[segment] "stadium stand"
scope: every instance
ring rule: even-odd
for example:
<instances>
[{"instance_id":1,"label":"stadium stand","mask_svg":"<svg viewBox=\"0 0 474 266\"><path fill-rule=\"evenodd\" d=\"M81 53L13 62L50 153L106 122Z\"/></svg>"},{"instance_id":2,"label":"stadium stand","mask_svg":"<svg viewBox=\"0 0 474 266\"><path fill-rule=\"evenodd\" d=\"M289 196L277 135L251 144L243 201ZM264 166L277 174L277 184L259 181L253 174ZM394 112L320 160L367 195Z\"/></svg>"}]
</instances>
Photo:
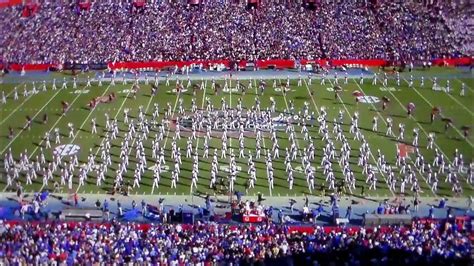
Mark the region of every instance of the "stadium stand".
<instances>
[{"instance_id":1,"label":"stadium stand","mask_svg":"<svg viewBox=\"0 0 474 266\"><path fill-rule=\"evenodd\" d=\"M455 17L465 17L469 9L460 4L454 5L447 2L428 5L414 1L393 2L380 0L377 6L368 5L361 1L333 1L318 6L316 10L303 11L300 5L263 4L257 8L248 10L241 4L223 3L219 1L209 1L198 7L187 6L187 2L174 4L160 3L149 4L139 12L132 12L129 4L112 1L94 1L88 10L82 10L69 4L52 3L41 3L41 7L29 19L20 16L23 9L21 5L1 9L0 52L3 63L62 63L74 61L78 63L99 63L119 61L148 61L230 59L234 60L277 59L313 59L325 58L338 59L342 58L402 60L406 61L459 56L472 54L472 35L463 33L472 20L451 19Z\"/></svg>"},{"instance_id":2,"label":"stadium stand","mask_svg":"<svg viewBox=\"0 0 474 266\"><path fill-rule=\"evenodd\" d=\"M259 263L283 265L340 265L344 264L357 265L370 265L374 264L393 265L400 263L407 265L447 264L452 265L468 265L470 261L470 240L464 229L455 224L432 221L418 221L406 227L344 228L324 228L320 227L304 228L288 227L273 225L243 226L234 226L213 224L178 225L160 224L156 225L127 223L9 223L1 222L0 227L0 259L13 263L30 264L42 264L65 263L69 265L88 263L147 263L165 265L183 265L204 263L204 265L225 264L246 264Z\"/></svg>"}]
</instances>

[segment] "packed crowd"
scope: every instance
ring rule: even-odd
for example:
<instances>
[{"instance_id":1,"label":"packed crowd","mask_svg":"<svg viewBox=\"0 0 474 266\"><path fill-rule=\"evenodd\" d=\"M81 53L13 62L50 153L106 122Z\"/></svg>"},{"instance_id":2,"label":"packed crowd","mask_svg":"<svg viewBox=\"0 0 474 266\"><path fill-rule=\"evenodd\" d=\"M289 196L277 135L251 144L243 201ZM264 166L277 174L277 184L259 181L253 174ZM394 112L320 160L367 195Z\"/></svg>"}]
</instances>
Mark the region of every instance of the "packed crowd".
<instances>
[{"instance_id":1,"label":"packed crowd","mask_svg":"<svg viewBox=\"0 0 474 266\"><path fill-rule=\"evenodd\" d=\"M267 5L254 10L246 10L242 5L224 4L219 1L210 1L200 8L177 4L149 4L140 12L132 12L130 6L119 1L95 1L90 10L79 12L68 4L52 3L42 3L38 12L30 18L21 18L21 7L0 9L0 59L4 62L29 63L61 63L74 61L80 63L100 63L118 61L180 60L195 59L260 59L277 58L281 59L354 58L376 58L408 61L447 56L454 57L464 54L472 54L472 38L463 26L470 25L467 9L447 5L440 7L428 7L414 1L384 1L376 8L370 8L361 1L333 1L320 7L315 11L304 11L301 6Z\"/></svg>"},{"instance_id":2,"label":"packed crowd","mask_svg":"<svg viewBox=\"0 0 474 266\"><path fill-rule=\"evenodd\" d=\"M449 262L458 265L468 265L471 247L468 235L455 225L442 226L435 224L416 222L412 227L398 227L350 230L346 229L328 232L324 228L315 227L313 232L304 233L292 232L288 227L273 225L258 225L254 227L211 224L197 224L190 226L171 224L145 225L113 222L109 224L71 223L40 223L0 224L0 259L19 264L48 264L65 262L69 265L89 263L157 263L165 265L186 265L200 263L207 265L214 263L232 263L243 264L257 262L303 265L325 265L329 263L358 265L403 263L410 265L434 262L438 265ZM336 252L339 256L328 256Z\"/></svg>"}]
</instances>

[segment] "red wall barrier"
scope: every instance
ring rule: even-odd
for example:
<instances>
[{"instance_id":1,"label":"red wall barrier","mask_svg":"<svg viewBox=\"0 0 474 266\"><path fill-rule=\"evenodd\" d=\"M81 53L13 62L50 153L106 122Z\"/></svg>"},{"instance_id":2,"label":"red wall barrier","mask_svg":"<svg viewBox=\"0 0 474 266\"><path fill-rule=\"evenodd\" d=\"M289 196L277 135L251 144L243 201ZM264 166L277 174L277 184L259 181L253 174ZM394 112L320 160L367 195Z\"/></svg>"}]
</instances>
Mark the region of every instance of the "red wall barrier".
<instances>
[{"instance_id":1,"label":"red wall barrier","mask_svg":"<svg viewBox=\"0 0 474 266\"><path fill-rule=\"evenodd\" d=\"M0 8L4 8L16 5L18 5L22 4L22 0L0 0Z\"/></svg>"},{"instance_id":2,"label":"red wall barrier","mask_svg":"<svg viewBox=\"0 0 474 266\"><path fill-rule=\"evenodd\" d=\"M387 64L387 62L386 60L378 59L362 60L354 59L343 59L339 60L330 60L330 65L336 66L340 66L353 64L362 65L370 67L378 67L383 66Z\"/></svg>"},{"instance_id":3,"label":"red wall barrier","mask_svg":"<svg viewBox=\"0 0 474 266\"><path fill-rule=\"evenodd\" d=\"M314 60L309 60L305 59L300 61L300 62L302 65L309 64L317 64L321 66L327 66L325 65L329 64L329 60L323 59Z\"/></svg>"},{"instance_id":4,"label":"red wall barrier","mask_svg":"<svg viewBox=\"0 0 474 266\"><path fill-rule=\"evenodd\" d=\"M198 64L202 63L205 67L212 64L219 63L223 63L226 67L230 66L230 60L215 60L213 61L179 61L157 62L123 62L109 63L109 69L129 69L152 68L164 68L177 66L181 67L185 65ZM325 67L328 64L334 66L339 66L351 64L356 64L371 67L377 67L386 65L388 61L379 59L367 60L355 60L351 59L337 60L329 60L322 59L318 60L301 60L300 64L318 64ZM258 68L263 69L271 67L279 69L288 69L295 68L295 60L270 59L272 60L257 60L256 62L252 61L240 60L237 65L242 68L245 67L248 62L254 62Z\"/></svg>"},{"instance_id":5,"label":"red wall barrier","mask_svg":"<svg viewBox=\"0 0 474 266\"><path fill-rule=\"evenodd\" d=\"M258 68L267 68L271 66L273 66L277 68L295 68L295 61L293 60L278 60L272 59L274 60L258 60L256 63L256 64Z\"/></svg>"},{"instance_id":6,"label":"red wall barrier","mask_svg":"<svg viewBox=\"0 0 474 266\"><path fill-rule=\"evenodd\" d=\"M178 67L189 66L193 64L198 64L196 65L202 64L206 68L213 64L224 64L227 68L230 64L230 60L197 60L195 61L175 61L153 62L121 62L109 63L108 66L111 70L118 69L139 69L150 68L157 69L168 68L178 66Z\"/></svg>"},{"instance_id":7,"label":"red wall barrier","mask_svg":"<svg viewBox=\"0 0 474 266\"><path fill-rule=\"evenodd\" d=\"M23 67L25 71L46 71L51 67L56 67L59 65L53 64L23 64L25 65L19 64L9 64L8 67L10 70L17 71L22 71Z\"/></svg>"},{"instance_id":8,"label":"red wall barrier","mask_svg":"<svg viewBox=\"0 0 474 266\"><path fill-rule=\"evenodd\" d=\"M189 66L193 64L197 65L202 64L206 69L215 64L222 64L230 68L231 60L196 60L194 61L168 61L160 62L156 61L152 62L121 62L109 63L108 67L113 70L128 69L143 69L150 68L155 69L172 68L176 66L180 68L184 66ZM300 61L301 64L318 64L322 66L330 65L331 66L356 65L371 67L377 67L386 65L388 61L380 59L361 60L355 59L343 59L325 60L327 59L309 60L305 59ZM280 69L287 69L295 67L295 60L286 60L272 59L270 60L258 60L255 62L257 67L261 69L272 67ZM20 71L24 68L27 71L45 71L52 67L60 67L60 64L9 64L8 69L15 71ZM469 65L473 64L473 58L467 57L462 58L436 59L432 60L433 65L440 66L448 66ZM242 60L238 62L239 67L245 67L248 62L253 62L251 61ZM1 69L4 65L0 65Z\"/></svg>"},{"instance_id":9,"label":"red wall barrier","mask_svg":"<svg viewBox=\"0 0 474 266\"><path fill-rule=\"evenodd\" d=\"M469 57L466 57L462 58L458 58L438 59L432 60L433 65L442 66L453 66L462 65L467 66L465 65L470 65L473 63L473 59Z\"/></svg>"}]
</instances>

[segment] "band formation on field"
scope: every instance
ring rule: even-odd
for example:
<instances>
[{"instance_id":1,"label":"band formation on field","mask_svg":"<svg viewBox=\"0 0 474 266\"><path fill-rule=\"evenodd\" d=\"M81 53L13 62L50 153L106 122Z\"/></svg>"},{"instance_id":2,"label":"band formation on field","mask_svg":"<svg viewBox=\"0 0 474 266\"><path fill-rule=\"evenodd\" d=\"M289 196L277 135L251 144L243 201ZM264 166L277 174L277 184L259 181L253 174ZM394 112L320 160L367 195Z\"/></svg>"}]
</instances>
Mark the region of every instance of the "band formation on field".
<instances>
[{"instance_id":1,"label":"band formation on field","mask_svg":"<svg viewBox=\"0 0 474 266\"><path fill-rule=\"evenodd\" d=\"M262 194L276 196L337 193L378 196L415 195L426 197L471 195L472 191L472 139L468 132L473 118L472 99L472 80L426 78L422 76L376 73L372 77L348 75L338 71L317 77L301 73L297 79L286 77L260 78L256 75L243 80L231 75L208 79L171 74L161 75L149 73L135 78L99 75L94 80L88 77L82 83L75 79L47 82L25 82L21 84L5 84L2 91L0 152L4 156L1 188L5 191L13 191L20 187L27 191L47 190L68 193L119 193L175 195L216 193L227 194L239 191L248 195Z\"/></svg>"}]
</instances>

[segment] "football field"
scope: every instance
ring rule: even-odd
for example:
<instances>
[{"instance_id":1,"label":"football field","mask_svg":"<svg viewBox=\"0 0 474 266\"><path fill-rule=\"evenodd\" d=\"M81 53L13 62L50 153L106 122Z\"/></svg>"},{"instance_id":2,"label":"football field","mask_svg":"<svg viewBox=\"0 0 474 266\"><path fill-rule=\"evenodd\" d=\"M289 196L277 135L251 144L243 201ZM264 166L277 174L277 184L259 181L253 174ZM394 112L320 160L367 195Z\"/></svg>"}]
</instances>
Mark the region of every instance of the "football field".
<instances>
[{"instance_id":1,"label":"football field","mask_svg":"<svg viewBox=\"0 0 474 266\"><path fill-rule=\"evenodd\" d=\"M373 78L366 76L362 85L357 75L349 76L346 83L343 73L339 73L338 83L342 90L337 98L334 91L335 81L333 74L329 76L322 85L319 77L313 77L311 83L305 74L300 85L297 79L290 79L289 92L282 91L280 84L286 83L286 77L280 75L274 88L274 78L267 79L263 96L259 88L259 74L252 79L241 80L241 84L247 87L245 94L236 89L236 77L231 80L230 89L216 93L211 88L211 79L204 79L206 89L193 92L193 85L201 85L201 76L194 77L189 88L186 76L178 76L187 90L179 94L175 92L176 76L172 77L169 86L160 78L157 95L151 95L152 79L148 85L141 79L139 92L133 97L131 90L133 80L123 84L119 78L113 86L106 80L100 87L95 80L89 88L85 82L78 84L75 90L70 82L67 89L61 89L61 84L57 82L58 90L52 90L50 81L45 92L41 90L41 81L36 83L38 94L23 95L24 85L29 92L33 88L30 81L17 84L1 84L1 90L5 92L6 103L0 105L0 153L2 157L10 148L18 161L21 153L28 155L31 163L36 161L44 145L44 132L51 132L51 137L56 128L61 132L61 144L55 144L51 138L52 149L43 148L47 160L51 161L53 152L63 153L63 160L69 160L71 154L77 154L81 163L86 163L90 152L96 155L96 162L100 162L100 145L104 142L106 114L112 119L117 119L120 131L119 137L111 142L112 164L106 174L106 180L100 188L96 186L95 172L90 172L85 186L78 186L78 169L74 173L74 191L81 193L108 193L113 186L115 171L119 162L120 146L129 126L123 122L125 109L130 109L129 117L136 120L141 105L150 124L156 103L159 107L159 116L144 143L148 168L141 180L141 187L133 189L133 194L190 195L192 158L186 158L187 124L181 124L183 137L176 141L182 152L183 162L177 188L171 189L171 175L174 165L171 155L171 145L175 129L171 126L165 127L165 138L160 144L165 150L166 165L162 167L163 171L159 186L152 191L154 161L152 157L151 144L169 106L172 114L171 125L177 117L181 99L186 115L192 118L191 108L193 99L199 109L205 109L208 101L217 109L221 109L223 100L232 109L236 108L240 100L244 110L254 107L257 96L262 109L271 107L271 98L276 102L276 110L272 114L278 133L280 157L273 160L275 187L270 191L267 180L265 155L255 160L257 172L257 180L255 188L248 190L248 195L262 194L276 196L300 196L305 194L320 195L330 193L321 168L322 148L326 145L318 131L317 117L323 108L328 114L329 131L339 153L342 144L332 132L334 120L343 113L343 129L352 149L350 161L357 178L356 189L351 192L359 196L363 189L367 196L391 197L400 194L398 181L396 191L390 191L385 175L375 166L379 149L391 166L395 165L397 147L408 156L407 162L414 165L413 129L418 127L420 134L419 149L427 163L432 163L435 152L426 148L428 133L435 133L435 146L450 162L456 149L463 155L464 168L459 175L464 195L473 195L473 186L466 181L467 171L473 155L474 137L464 137L464 128L473 126L474 110L474 83L472 78L451 78L440 69L433 69L431 73L425 73L424 87L420 86L420 73L415 73L414 87L408 87L409 74L403 74L399 86L394 75L389 74L388 84L384 85L380 74L376 84L372 84ZM278 117L285 116L299 117L305 105L314 116L305 119L316 148L315 160L311 164L316 171L316 189L310 193L299 156L292 164L295 171L295 181L293 189L289 191L284 161L285 148L289 146L288 136ZM376 190L370 190L358 162L360 141L355 139L349 132L351 118L356 112L360 115L359 126L371 149L370 164L374 165L378 180ZM213 193L209 187L212 156L215 147L220 157L221 139L214 136L210 142L210 158L203 158L204 130L192 144L199 154L199 177L197 193ZM439 190L435 193L428 182L426 174L415 171L421 186L421 197L454 196L451 183L445 182L445 175L440 176ZM236 135L230 134L230 147L236 156L238 172L235 189L244 193L248 175L247 158L239 158L239 142ZM25 185L25 173L20 172L20 180L27 192L38 191L42 189L54 190L52 181L45 187L40 173L32 185ZM393 118L393 130L397 137L399 122L406 125L405 141L397 141L395 137L385 136L387 117ZM130 164L124 178L132 184L135 165L135 136L130 144ZM106 96L113 93L117 96L111 103L102 103L91 109L87 106L93 97ZM296 143L300 152L309 144L301 132L302 124L294 124L297 139ZM251 133L245 139L245 153L255 153L256 140ZM219 160L219 177L227 177L229 158ZM332 161L336 181L344 178L337 158ZM6 186L6 174L2 165L1 191L13 191L13 187ZM263 134L263 150L273 148L269 134ZM441 109L441 115L434 122L430 123L430 115L434 107ZM91 134L92 119L97 120L98 134ZM407 115L407 106L410 102L416 106L412 116ZM378 132L372 132L372 119L378 117ZM62 101L69 103L69 110L66 115L62 115ZM441 73L437 87L433 90L433 77ZM386 110L382 110L382 97L390 99ZM31 129L25 129L27 115L33 120ZM68 123L73 123L74 135L69 137ZM462 82L466 85L465 96L460 96ZM449 78L451 88L449 94L444 89ZM452 120L452 127L445 130L446 120ZM13 100L15 85L20 99ZM59 170L54 173L54 180L59 181ZM70 193L65 185L59 191ZM225 80L219 79L215 81L223 86ZM13 135L9 138L9 127L13 129ZM406 195L412 195L407 185ZM400 169L394 169L397 177ZM43 121L46 113L48 120Z\"/></svg>"}]
</instances>

